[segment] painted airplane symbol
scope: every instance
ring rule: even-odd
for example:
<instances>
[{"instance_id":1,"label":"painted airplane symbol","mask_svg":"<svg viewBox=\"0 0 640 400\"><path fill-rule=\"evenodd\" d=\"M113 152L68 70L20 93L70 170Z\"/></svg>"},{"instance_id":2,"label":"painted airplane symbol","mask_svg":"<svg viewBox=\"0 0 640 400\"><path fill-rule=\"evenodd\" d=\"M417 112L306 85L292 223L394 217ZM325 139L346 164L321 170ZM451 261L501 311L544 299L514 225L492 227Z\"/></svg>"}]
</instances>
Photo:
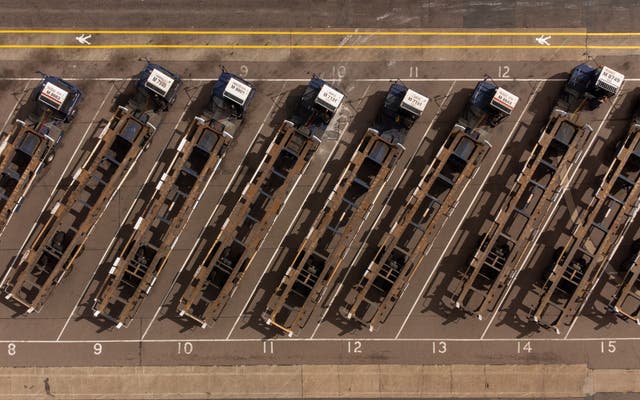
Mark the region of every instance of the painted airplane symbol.
<instances>
[{"instance_id":1,"label":"painted airplane symbol","mask_svg":"<svg viewBox=\"0 0 640 400\"><path fill-rule=\"evenodd\" d=\"M538 44L543 45L550 46L550 44L546 41L551 38L551 36L547 36L541 35L541 36L535 39Z\"/></svg>"},{"instance_id":2,"label":"painted airplane symbol","mask_svg":"<svg viewBox=\"0 0 640 400\"><path fill-rule=\"evenodd\" d=\"M90 45L92 44L87 40L93 36L90 34L85 36L85 34L83 34L74 38L81 44Z\"/></svg>"}]
</instances>

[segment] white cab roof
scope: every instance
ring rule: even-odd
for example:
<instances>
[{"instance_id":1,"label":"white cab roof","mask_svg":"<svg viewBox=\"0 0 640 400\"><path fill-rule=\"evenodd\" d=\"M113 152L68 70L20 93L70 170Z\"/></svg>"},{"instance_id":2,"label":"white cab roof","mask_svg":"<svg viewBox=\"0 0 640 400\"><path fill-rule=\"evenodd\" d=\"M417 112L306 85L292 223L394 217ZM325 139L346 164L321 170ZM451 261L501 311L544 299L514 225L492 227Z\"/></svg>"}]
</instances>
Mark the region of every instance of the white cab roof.
<instances>
[{"instance_id":1,"label":"white cab roof","mask_svg":"<svg viewBox=\"0 0 640 400\"><path fill-rule=\"evenodd\" d=\"M424 111L429 100L426 96L424 96L410 89L408 89L399 107L416 114L421 115L423 111Z\"/></svg>"},{"instance_id":2,"label":"white cab roof","mask_svg":"<svg viewBox=\"0 0 640 400\"><path fill-rule=\"evenodd\" d=\"M318 94L316 98L315 102L331 110L331 111L335 111L339 107L344 96L343 94L326 84L324 84Z\"/></svg>"},{"instance_id":3,"label":"white cab roof","mask_svg":"<svg viewBox=\"0 0 640 400\"><path fill-rule=\"evenodd\" d=\"M615 94L622 84L624 80L624 75L608 67L604 66L600 74L596 83L596 86L612 91ZM610 89L613 88L613 90Z\"/></svg>"},{"instance_id":4,"label":"white cab roof","mask_svg":"<svg viewBox=\"0 0 640 400\"><path fill-rule=\"evenodd\" d=\"M60 110L65 100L68 95L67 91L57 86L50 82L47 82L44 87L39 97L40 100L50 105L56 109L56 110Z\"/></svg>"},{"instance_id":5,"label":"white cab roof","mask_svg":"<svg viewBox=\"0 0 640 400\"><path fill-rule=\"evenodd\" d=\"M237 103L241 106L245 106L244 105L251 92L251 87L245 84L234 78L230 78L225 88L223 93L223 97L227 98Z\"/></svg>"},{"instance_id":6,"label":"white cab roof","mask_svg":"<svg viewBox=\"0 0 640 400\"><path fill-rule=\"evenodd\" d=\"M173 79L159 70L154 68L146 82L145 86L150 89L162 96L166 96L168 92L174 83L174 79Z\"/></svg>"},{"instance_id":7,"label":"white cab roof","mask_svg":"<svg viewBox=\"0 0 640 400\"><path fill-rule=\"evenodd\" d=\"M502 88L497 88L493 97L491 101L491 105L497 108L510 114L515 107L519 99L520 98Z\"/></svg>"}]
</instances>

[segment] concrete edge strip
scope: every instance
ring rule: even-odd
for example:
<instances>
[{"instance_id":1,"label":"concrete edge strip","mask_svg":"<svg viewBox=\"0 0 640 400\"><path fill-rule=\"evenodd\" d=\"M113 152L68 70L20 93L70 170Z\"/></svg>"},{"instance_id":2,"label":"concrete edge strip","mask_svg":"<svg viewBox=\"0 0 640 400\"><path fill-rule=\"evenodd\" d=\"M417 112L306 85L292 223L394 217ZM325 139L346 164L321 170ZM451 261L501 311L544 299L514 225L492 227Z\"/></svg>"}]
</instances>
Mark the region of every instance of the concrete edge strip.
<instances>
[{"instance_id":1,"label":"concrete edge strip","mask_svg":"<svg viewBox=\"0 0 640 400\"><path fill-rule=\"evenodd\" d=\"M97 367L0 368L0 399L18 399L54 397L68 399L94 398L143 399L265 398L342 398L346 397L375 398L431 397L460 398L470 396L495 399L507 397L529 398L540 397L579 397L606 392L640 392L640 370L590 369L584 364L483 365L347 365L235 366Z\"/></svg>"}]
</instances>

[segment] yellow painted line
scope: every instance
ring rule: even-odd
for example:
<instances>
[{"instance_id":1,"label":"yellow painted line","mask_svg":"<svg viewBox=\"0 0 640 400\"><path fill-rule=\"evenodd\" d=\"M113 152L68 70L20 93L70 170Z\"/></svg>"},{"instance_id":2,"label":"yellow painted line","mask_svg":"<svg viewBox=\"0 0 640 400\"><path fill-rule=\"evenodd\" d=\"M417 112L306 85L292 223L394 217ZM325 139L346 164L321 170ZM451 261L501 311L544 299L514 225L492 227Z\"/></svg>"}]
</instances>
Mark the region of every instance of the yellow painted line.
<instances>
[{"instance_id":1,"label":"yellow painted line","mask_svg":"<svg viewBox=\"0 0 640 400\"><path fill-rule=\"evenodd\" d=\"M588 45L587 49L629 49L631 50L640 49L640 45Z\"/></svg>"},{"instance_id":2,"label":"yellow painted line","mask_svg":"<svg viewBox=\"0 0 640 400\"><path fill-rule=\"evenodd\" d=\"M552 45L548 46L534 45L342 45L250 45L182 44L125 44L103 45L78 45L16 44L1 44L0 49L544 49L585 49L585 45ZM588 46L588 48L607 49L640 49L640 45L636 46Z\"/></svg>"},{"instance_id":3,"label":"yellow painted line","mask_svg":"<svg viewBox=\"0 0 640 400\"><path fill-rule=\"evenodd\" d=\"M539 31L499 32L481 31L477 32L473 31L368 31L364 30L352 31L212 31L168 30L109 30L43 29L0 29L0 34L93 34L116 35L249 35L253 36L276 35L291 35L298 36L302 35L319 36L345 35L360 36L522 36L545 35L568 36L640 36L640 32L614 32L610 33L604 32L595 32L575 31L571 32Z\"/></svg>"},{"instance_id":4,"label":"yellow painted line","mask_svg":"<svg viewBox=\"0 0 640 400\"><path fill-rule=\"evenodd\" d=\"M0 29L0 34L92 34L115 35L239 35L262 36L268 35L321 36L342 36L346 35L357 36L530 36L545 35L568 36L600 36L604 37L633 36L640 36L640 32L599 32L571 31L567 32L559 31L520 31L516 32L498 31L494 32L488 31L374 31L359 30L355 31L221 31L173 30L87 30L65 29Z\"/></svg>"}]
</instances>

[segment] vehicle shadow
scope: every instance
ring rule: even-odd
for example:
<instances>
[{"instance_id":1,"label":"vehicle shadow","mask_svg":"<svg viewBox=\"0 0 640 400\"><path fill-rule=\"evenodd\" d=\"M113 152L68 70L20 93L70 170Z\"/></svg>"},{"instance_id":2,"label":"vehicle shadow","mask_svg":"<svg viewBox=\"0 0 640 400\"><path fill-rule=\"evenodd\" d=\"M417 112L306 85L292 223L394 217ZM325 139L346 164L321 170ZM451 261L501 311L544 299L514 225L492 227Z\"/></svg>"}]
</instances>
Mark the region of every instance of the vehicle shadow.
<instances>
[{"instance_id":1,"label":"vehicle shadow","mask_svg":"<svg viewBox=\"0 0 640 400\"><path fill-rule=\"evenodd\" d=\"M510 305L506 305L500 310L503 320L498 322L496 326L506 325L523 332L539 329L534 323L529 321L529 316L537 306L546 280L550 275L563 246L571 235L576 223L581 223L585 218L585 212L606 172L610 163L615 159L616 153L615 149L618 143L624 139L628 125L629 104L625 101L615 107L606 124L610 133L605 140L601 135L596 138L590 153L585 157L575 180L563 198L549 225L536 244L534 255L522 269L522 273L517 277L512 290ZM593 114L586 113L580 117L583 120L594 118Z\"/></svg>"},{"instance_id":2,"label":"vehicle shadow","mask_svg":"<svg viewBox=\"0 0 640 400\"><path fill-rule=\"evenodd\" d=\"M357 285L366 271L369 263L364 260L372 260L380 248L374 243L379 243L398 217L407 198L423 178L423 173L438 152L440 144L444 142L457 118L462 112L472 92L472 89L463 89L446 98L444 96L431 99L438 104L441 111L433 123L431 130L434 134L428 134L421 144L414 158L410 160L406 168L406 173L395 191L391 192L383 201L388 202L387 210L376 226L372 227L368 238L358 259L352 261L350 270L343 270L339 282L344 278L343 288L337 295L325 319L342 331L338 335L344 335L364 327L359 322L347 319L345 307L353 287ZM411 132L416 135L421 132ZM446 108L442 108L446 102ZM373 214L370 218L376 218Z\"/></svg>"},{"instance_id":3,"label":"vehicle shadow","mask_svg":"<svg viewBox=\"0 0 640 400\"><path fill-rule=\"evenodd\" d=\"M136 197L130 216L119 228L112 246L108 249L103 263L99 265L89 287L90 295L83 297L86 301L78 305L79 313L78 319L85 319L95 324L98 328L98 332L113 328L114 323L103 315L95 317L93 313L93 299L97 297L102 285L108 278L108 272L112 265L116 256L124 251L129 239L134 233L134 225L141 214L151 202L155 192L157 181L162 173L167 169L177 152L175 145L180 141L176 139L180 137L185 133L175 130L171 135L167 145L158 157L156 166L148 182L143 185ZM201 112L209 102L211 90L207 90L207 86L212 87L212 84L206 84L195 98L193 98L184 114L191 116L191 120ZM125 215L119 215L118 222L123 219ZM140 303L144 300L140 299Z\"/></svg>"},{"instance_id":4,"label":"vehicle shadow","mask_svg":"<svg viewBox=\"0 0 640 400\"><path fill-rule=\"evenodd\" d=\"M356 112L353 104L360 99L352 100L351 106L355 114L347 129L354 134L354 139L349 142L343 141L339 142L334 157L327 161L317 185L304 203L299 217L292 229L285 237L281 245L278 255L270 269L262 278L259 283L255 294L249 307L252 311L249 318L239 329L251 328L268 337L281 334L279 330L267 325L262 317L262 313L266 308L270 299L283 277L286 270L293 262L299 247L307 234L314 224L343 171L347 166L367 128L372 124L375 117L375 113L383 103L386 92L379 91L367 96L361 112Z\"/></svg>"},{"instance_id":5,"label":"vehicle shadow","mask_svg":"<svg viewBox=\"0 0 640 400\"><path fill-rule=\"evenodd\" d=\"M527 109L522 111L534 116L513 126L506 124L493 129L490 134L490 140L497 135L506 135L513 129L513 138L507 143L499 156L495 171L488 178L481 189L480 196L463 223L453 244L451 253L443 258L438 269L431 288L427 289L424 294L424 305L421 312L433 312L444 319L443 325L447 325L469 315L455 308L453 297L461 288L461 280L465 271L482 239L481 232L486 232L513 185L516 177L537 141L541 131L547 121L547 117L552 108L554 99L558 96L562 88L562 82L548 81L535 94L535 84L530 86L530 95L535 96ZM554 79L565 76L563 74L550 77Z\"/></svg>"},{"instance_id":6,"label":"vehicle shadow","mask_svg":"<svg viewBox=\"0 0 640 400\"><path fill-rule=\"evenodd\" d=\"M161 316L160 320L168 319L181 326L184 331L200 325L188 317L180 317L175 311L191 280L196 269L204 260L210 248L212 248L225 220L229 217L235 205L239 200L244 189L262 160L267 149L284 119L291 114L295 107L306 86L298 86L291 91L285 99L282 105L276 106L274 115L269 124L272 129L269 135L263 133L258 135L254 146L247 154L242 162L243 170L233 183L233 187L223 195L220 205L220 210L209 225L205 227L196 245L196 251L176 280L176 289L171 297L167 299L165 306L171 311ZM280 94L273 94L269 97L275 100Z\"/></svg>"}]
</instances>

